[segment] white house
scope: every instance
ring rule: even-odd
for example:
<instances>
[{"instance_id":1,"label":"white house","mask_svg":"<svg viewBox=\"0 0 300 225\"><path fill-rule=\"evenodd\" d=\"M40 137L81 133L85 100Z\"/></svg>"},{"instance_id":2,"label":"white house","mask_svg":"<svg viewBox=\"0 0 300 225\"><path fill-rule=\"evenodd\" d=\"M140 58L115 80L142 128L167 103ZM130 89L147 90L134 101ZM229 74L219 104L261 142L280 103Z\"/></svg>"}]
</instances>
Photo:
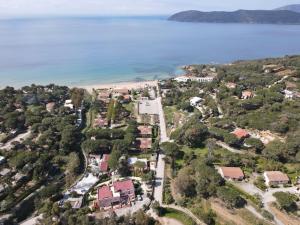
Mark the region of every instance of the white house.
<instances>
[{"instance_id":1,"label":"white house","mask_svg":"<svg viewBox=\"0 0 300 225\"><path fill-rule=\"evenodd\" d=\"M5 157L1 156L0 157L0 164L4 163L5 161Z\"/></svg>"},{"instance_id":2,"label":"white house","mask_svg":"<svg viewBox=\"0 0 300 225\"><path fill-rule=\"evenodd\" d=\"M190 105L194 107L198 106L201 101L202 103L202 98L198 97L194 97L190 99Z\"/></svg>"},{"instance_id":3,"label":"white house","mask_svg":"<svg viewBox=\"0 0 300 225\"><path fill-rule=\"evenodd\" d=\"M294 92L286 89L286 90L283 91L286 99L293 99L294 95Z\"/></svg>"},{"instance_id":4,"label":"white house","mask_svg":"<svg viewBox=\"0 0 300 225\"><path fill-rule=\"evenodd\" d=\"M189 81L190 79L191 81L190 77L184 76L181 76L174 78L174 80L181 83L185 83Z\"/></svg>"},{"instance_id":5,"label":"white house","mask_svg":"<svg viewBox=\"0 0 300 225\"><path fill-rule=\"evenodd\" d=\"M74 105L72 104L72 100L70 99L68 100L66 100L64 106L65 107L72 109L74 109Z\"/></svg>"},{"instance_id":6,"label":"white house","mask_svg":"<svg viewBox=\"0 0 300 225\"><path fill-rule=\"evenodd\" d=\"M207 83L211 82L216 78L213 76L208 76L206 77L191 77L191 80L194 81L201 83Z\"/></svg>"}]
</instances>

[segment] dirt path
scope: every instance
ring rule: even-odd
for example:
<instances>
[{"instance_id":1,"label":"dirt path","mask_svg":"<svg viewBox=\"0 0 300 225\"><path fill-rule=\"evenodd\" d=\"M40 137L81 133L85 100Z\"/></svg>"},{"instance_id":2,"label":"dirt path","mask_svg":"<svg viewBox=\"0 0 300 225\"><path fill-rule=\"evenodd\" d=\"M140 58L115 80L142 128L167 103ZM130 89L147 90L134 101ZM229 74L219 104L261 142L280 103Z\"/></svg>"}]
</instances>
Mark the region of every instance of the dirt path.
<instances>
[{"instance_id":1,"label":"dirt path","mask_svg":"<svg viewBox=\"0 0 300 225\"><path fill-rule=\"evenodd\" d=\"M212 201L211 203L211 207L217 215L226 221L230 223L236 224L239 225L251 225L248 222L241 218L236 214L233 213L225 207L223 206L219 203L215 201Z\"/></svg>"},{"instance_id":2,"label":"dirt path","mask_svg":"<svg viewBox=\"0 0 300 225\"><path fill-rule=\"evenodd\" d=\"M171 218L163 217L158 219L161 224L164 225L185 225L183 224L177 220Z\"/></svg>"},{"instance_id":3,"label":"dirt path","mask_svg":"<svg viewBox=\"0 0 300 225\"><path fill-rule=\"evenodd\" d=\"M297 219L282 212L275 207L270 204L269 206L272 211L275 215L283 224L288 225L299 225L300 222Z\"/></svg>"}]
</instances>

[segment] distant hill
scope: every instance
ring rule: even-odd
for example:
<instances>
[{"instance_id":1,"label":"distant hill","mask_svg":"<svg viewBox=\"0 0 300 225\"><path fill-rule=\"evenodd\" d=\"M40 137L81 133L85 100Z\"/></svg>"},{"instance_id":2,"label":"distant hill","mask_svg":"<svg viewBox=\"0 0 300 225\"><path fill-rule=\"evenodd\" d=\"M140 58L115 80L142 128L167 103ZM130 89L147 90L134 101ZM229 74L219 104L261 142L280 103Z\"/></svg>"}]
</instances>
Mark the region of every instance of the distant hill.
<instances>
[{"instance_id":1,"label":"distant hill","mask_svg":"<svg viewBox=\"0 0 300 225\"><path fill-rule=\"evenodd\" d=\"M268 24L300 24L300 14L292 11L284 10L241 10L230 12L219 11L207 12L198 11L194 10L186 11L177 13L168 18L172 21L185 22L197 22L220 23L247 23Z\"/></svg>"},{"instance_id":2,"label":"distant hill","mask_svg":"<svg viewBox=\"0 0 300 225\"><path fill-rule=\"evenodd\" d=\"M294 5L289 5L274 9L275 10L287 10L300 13L300 4L292 4Z\"/></svg>"}]
</instances>

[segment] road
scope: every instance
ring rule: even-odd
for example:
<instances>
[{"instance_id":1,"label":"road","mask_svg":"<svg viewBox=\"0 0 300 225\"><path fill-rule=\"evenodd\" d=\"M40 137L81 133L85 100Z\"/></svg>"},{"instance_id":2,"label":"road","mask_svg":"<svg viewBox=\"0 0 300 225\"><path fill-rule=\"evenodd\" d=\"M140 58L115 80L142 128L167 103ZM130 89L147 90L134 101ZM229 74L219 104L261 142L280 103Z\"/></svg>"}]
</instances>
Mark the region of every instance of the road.
<instances>
[{"instance_id":1,"label":"road","mask_svg":"<svg viewBox=\"0 0 300 225\"><path fill-rule=\"evenodd\" d=\"M157 165L156 170L156 174L154 192L154 199L160 203L161 205L163 201L163 189L164 179L165 167L165 163L164 159L165 155L161 152L158 157ZM161 100L161 96L156 99L157 100L159 117L160 125L160 141L161 143L169 141L166 130L166 126L164 114Z\"/></svg>"},{"instance_id":2,"label":"road","mask_svg":"<svg viewBox=\"0 0 300 225\"><path fill-rule=\"evenodd\" d=\"M1 148L2 149L11 150L14 145L13 146L13 142L21 142L21 140L26 140L24 139L28 138L31 133L30 130L28 130L24 133L22 133L18 135L4 144Z\"/></svg>"}]
</instances>

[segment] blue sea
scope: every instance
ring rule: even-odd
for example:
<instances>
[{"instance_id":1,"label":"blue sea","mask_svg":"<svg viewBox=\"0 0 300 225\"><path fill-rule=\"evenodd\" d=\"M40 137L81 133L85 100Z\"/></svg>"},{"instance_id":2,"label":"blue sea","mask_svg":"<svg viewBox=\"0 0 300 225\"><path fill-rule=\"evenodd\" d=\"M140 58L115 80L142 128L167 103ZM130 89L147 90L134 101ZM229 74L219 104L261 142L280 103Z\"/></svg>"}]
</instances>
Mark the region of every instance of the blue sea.
<instances>
[{"instance_id":1,"label":"blue sea","mask_svg":"<svg viewBox=\"0 0 300 225\"><path fill-rule=\"evenodd\" d=\"M50 18L14 19L0 20L0 88L8 85L18 87L32 83L41 84L55 83L69 85L84 85L139 80L165 78L180 72L179 67L186 64L205 63L226 63L236 60L283 56L289 54L300 54L300 25L273 25L184 23L167 21L165 17L86 17L84 18Z\"/></svg>"}]
</instances>

